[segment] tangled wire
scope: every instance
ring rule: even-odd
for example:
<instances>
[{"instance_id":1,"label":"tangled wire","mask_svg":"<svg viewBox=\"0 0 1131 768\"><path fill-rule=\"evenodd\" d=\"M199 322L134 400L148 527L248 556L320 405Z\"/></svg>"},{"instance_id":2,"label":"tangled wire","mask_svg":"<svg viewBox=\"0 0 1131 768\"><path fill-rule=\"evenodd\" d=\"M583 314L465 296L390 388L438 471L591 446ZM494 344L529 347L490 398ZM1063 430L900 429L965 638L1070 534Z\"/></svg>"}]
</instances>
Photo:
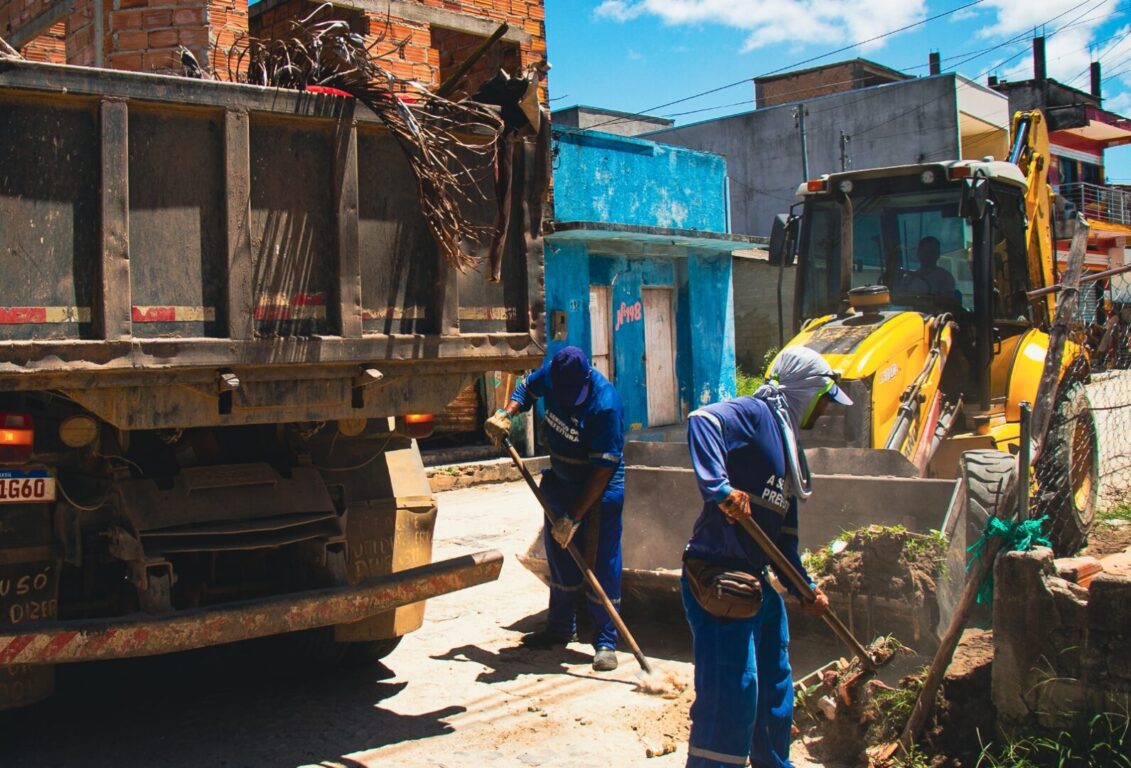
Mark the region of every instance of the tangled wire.
<instances>
[{"instance_id":1,"label":"tangled wire","mask_svg":"<svg viewBox=\"0 0 1131 768\"><path fill-rule=\"evenodd\" d=\"M446 263L463 272L478 265L478 246L491 235L488 227L475 226L463 210L482 195L477 177L494 161L503 123L493 111L473 101L453 102L429 92L421 83L395 76L386 65L390 57L400 51L408 41L391 41L382 33L368 46L364 37L352 31L348 23L339 19L314 20L333 7L326 3L301 20L289 22L286 38L267 40L245 35L228 52L229 79L234 82L301 90L314 86L334 88L348 93L371 109L386 125L405 154L416 179L422 213ZM474 168L467 163L477 158L481 159Z\"/></svg>"}]
</instances>

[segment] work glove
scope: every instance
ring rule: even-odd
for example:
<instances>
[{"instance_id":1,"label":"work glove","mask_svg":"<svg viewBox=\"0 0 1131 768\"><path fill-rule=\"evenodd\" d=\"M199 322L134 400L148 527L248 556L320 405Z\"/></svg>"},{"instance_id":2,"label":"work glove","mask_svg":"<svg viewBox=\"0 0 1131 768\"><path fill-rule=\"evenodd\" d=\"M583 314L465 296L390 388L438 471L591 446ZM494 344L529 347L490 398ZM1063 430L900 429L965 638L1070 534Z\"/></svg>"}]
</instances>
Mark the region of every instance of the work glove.
<instances>
[{"instance_id":1,"label":"work glove","mask_svg":"<svg viewBox=\"0 0 1131 768\"><path fill-rule=\"evenodd\" d=\"M569 515L563 515L554 523L551 533L555 541L564 549L568 547L580 524L572 519Z\"/></svg>"},{"instance_id":2,"label":"work glove","mask_svg":"<svg viewBox=\"0 0 1131 768\"><path fill-rule=\"evenodd\" d=\"M734 488L727 497L718 503L719 508L728 519L728 522L733 523L743 517L750 517L751 513L748 494L743 491Z\"/></svg>"},{"instance_id":3,"label":"work glove","mask_svg":"<svg viewBox=\"0 0 1131 768\"><path fill-rule=\"evenodd\" d=\"M814 602L801 601L801 610L808 615L819 617L827 611L829 606L829 601L827 596L820 588L814 587L816 598Z\"/></svg>"},{"instance_id":4,"label":"work glove","mask_svg":"<svg viewBox=\"0 0 1131 768\"><path fill-rule=\"evenodd\" d=\"M503 409L499 409L493 416L486 420L484 426L484 430L488 438L497 446L502 444L503 439L509 436L511 423L511 416Z\"/></svg>"}]
</instances>

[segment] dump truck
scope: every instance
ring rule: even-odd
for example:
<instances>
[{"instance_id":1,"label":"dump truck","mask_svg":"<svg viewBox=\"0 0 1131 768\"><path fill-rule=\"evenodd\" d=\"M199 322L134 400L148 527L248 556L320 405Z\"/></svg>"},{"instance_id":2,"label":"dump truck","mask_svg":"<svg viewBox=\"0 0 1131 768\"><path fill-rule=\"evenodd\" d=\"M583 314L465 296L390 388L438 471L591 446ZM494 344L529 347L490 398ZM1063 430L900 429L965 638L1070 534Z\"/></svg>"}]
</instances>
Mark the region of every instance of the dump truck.
<instances>
[{"instance_id":1,"label":"dump truck","mask_svg":"<svg viewBox=\"0 0 1131 768\"><path fill-rule=\"evenodd\" d=\"M805 345L825 356L855 405L833 409L802 437L813 478L813 496L801 505L800 546L815 552L846 531L874 525L923 534L941 530L948 549L936 601L911 609L900 601L864 594L833 595L843 614L868 618L867 626L928 640L949 616L961 587L967 548L981 535L1020 444L1021 403L1035 402L1048 348L1056 291L1045 290L1056 283L1051 192L1045 179L1049 140L1041 113L1029 112L1015 116L1011 158L939 162L832 173L801 184L799 213L777 217L771 242L770 263L797 265L793 310L795 334L786 345ZM681 553L701 504L684 443L639 442L626 445L624 573L625 606L677 597ZM1089 374L1086 350L1069 341L1062 356L1047 449L1035 468L1033 497L1040 514L1047 514L1056 550L1073 552L1086 537L1097 503L1098 444L1085 387ZM950 277L931 281L918 254L925 237ZM525 559L535 571L542 553L536 542Z\"/></svg>"},{"instance_id":2,"label":"dump truck","mask_svg":"<svg viewBox=\"0 0 1131 768\"><path fill-rule=\"evenodd\" d=\"M158 654L284 634L290 661L380 658L423 622L424 599L497 579L502 555L492 550L434 563L431 554L437 502L429 489L416 440L427 435L432 418L478 374L535 368L542 355L542 240L519 225L507 229L497 281L447 265L422 212L420 194L404 150L373 112L349 97L177 77L0 61L0 436L0 710L26 705L51 694L57 664ZM508 201L519 220L532 199L530 148L518 141ZM499 214L494 189L486 184L468 219L490 232ZM472 124L467 141L497 141Z\"/></svg>"}]
</instances>

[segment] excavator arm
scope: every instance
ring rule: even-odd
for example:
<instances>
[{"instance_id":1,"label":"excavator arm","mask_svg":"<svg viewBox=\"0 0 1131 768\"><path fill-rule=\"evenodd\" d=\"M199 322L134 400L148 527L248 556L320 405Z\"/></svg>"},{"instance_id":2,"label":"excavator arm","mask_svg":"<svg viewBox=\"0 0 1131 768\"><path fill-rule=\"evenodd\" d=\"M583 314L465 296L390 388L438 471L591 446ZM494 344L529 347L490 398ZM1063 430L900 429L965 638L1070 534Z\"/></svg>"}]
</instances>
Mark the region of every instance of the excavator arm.
<instances>
[{"instance_id":1,"label":"excavator arm","mask_svg":"<svg viewBox=\"0 0 1131 768\"><path fill-rule=\"evenodd\" d=\"M1015 112L1012 125L1012 145L1009 161L1017 165L1028 181L1025 203L1027 220L1026 243L1029 276L1033 279L1040 275L1041 287L1055 284L1055 254L1053 248L1051 215L1052 209L1052 190L1048 183L1049 143L1047 126L1041 111L1034 110ZM1055 312L1055 293L1050 293L1045 297L1046 317L1051 318Z\"/></svg>"}]
</instances>

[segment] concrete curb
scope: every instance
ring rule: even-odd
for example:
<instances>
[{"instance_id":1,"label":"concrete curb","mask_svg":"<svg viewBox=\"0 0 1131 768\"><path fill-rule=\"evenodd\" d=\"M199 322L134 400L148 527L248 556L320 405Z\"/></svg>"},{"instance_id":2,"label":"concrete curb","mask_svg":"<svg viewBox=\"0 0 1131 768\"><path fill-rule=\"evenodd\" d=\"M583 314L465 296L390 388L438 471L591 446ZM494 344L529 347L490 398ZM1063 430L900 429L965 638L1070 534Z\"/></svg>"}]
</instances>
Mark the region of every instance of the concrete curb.
<instances>
[{"instance_id":1,"label":"concrete curb","mask_svg":"<svg viewBox=\"0 0 1131 768\"><path fill-rule=\"evenodd\" d=\"M492 483L520 481L523 477L508 457L489 460L450 464L425 468L432 493L434 493ZM546 456L539 456L523 460L530 472L537 478L542 469L548 466L550 459Z\"/></svg>"}]
</instances>

